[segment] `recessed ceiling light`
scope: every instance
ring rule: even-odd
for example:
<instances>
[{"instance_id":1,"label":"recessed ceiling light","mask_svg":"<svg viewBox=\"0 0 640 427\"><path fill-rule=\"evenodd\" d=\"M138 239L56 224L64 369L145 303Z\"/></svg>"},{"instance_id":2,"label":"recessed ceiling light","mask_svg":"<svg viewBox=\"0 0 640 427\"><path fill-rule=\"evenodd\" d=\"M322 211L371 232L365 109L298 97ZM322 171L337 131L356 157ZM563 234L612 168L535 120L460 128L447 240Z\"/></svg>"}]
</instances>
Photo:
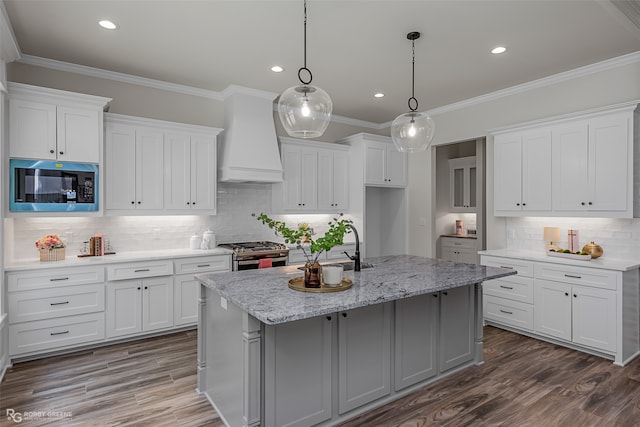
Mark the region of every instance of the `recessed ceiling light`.
<instances>
[{"instance_id":1,"label":"recessed ceiling light","mask_svg":"<svg viewBox=\"0 0 640 427\"><path fill-rule=\"evenodd\" d=\"M373 95L375 96L373 97L377 98L381 98L385 96L384 93L377 93Z\"/></svg>"},{"instance_id":2,"label":"recessed ceiling light","mask_svg":"<svg viewBox=\"0 0 640 427\"><path fill-rule=\"evenodd\" d=\"M491 53L496 54L500 54L505 52L506 50L506 48L502 46L498 46L491 50Z\"/></svg>"},{"instance_id":3,"label":"recessed ceiling light","mask_svg":"<svg viewBox=\"0 0 640 427\"><path fill-rule=\"evenodd\" d=\"M100 20L99 23L99 25L103 28L111 30L118 28L117 24L109 20Z\"/></svg>"},{"instance_id":4,"label":"recessed ceiling light","mask_svg":"<svg viewBox=\"0 0 640 427\"><path fill-rule=\"evenodd\" d=\"M276 66L271 67L271 71L276 72L274 73L279 73L283 71L284 69L283 67L279 66L276 65Z\"/></svg>"}]
</instances>

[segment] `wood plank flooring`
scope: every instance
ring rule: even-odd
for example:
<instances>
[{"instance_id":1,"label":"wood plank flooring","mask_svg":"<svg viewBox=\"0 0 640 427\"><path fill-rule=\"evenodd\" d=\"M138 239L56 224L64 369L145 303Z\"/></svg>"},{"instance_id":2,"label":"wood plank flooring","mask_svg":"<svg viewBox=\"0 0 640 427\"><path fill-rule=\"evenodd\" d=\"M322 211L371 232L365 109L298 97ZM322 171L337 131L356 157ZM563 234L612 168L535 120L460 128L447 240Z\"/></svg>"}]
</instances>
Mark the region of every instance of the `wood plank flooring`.
<instances>
[{"instance_id":1,"label":"wood plank flooring","mask_svg":"<svg viewBox=\"0 0 640 427\"><path fill-rule=\"evenodd\" d=\"M390 404L343 423L343 427L366 426L519 426L640 426L640 359L623 368L613 365L610 361L490 327L485 327L485 364L462 371ZM8 370L0 387L0 426L217 426L224 425L204 397L196 395L196 331L180 333L18 364ZM43 418L16 423L6 418L7 408L23 413L30 411L54 411L71 413L71 418Z\"/></svg>"}]
</instances>

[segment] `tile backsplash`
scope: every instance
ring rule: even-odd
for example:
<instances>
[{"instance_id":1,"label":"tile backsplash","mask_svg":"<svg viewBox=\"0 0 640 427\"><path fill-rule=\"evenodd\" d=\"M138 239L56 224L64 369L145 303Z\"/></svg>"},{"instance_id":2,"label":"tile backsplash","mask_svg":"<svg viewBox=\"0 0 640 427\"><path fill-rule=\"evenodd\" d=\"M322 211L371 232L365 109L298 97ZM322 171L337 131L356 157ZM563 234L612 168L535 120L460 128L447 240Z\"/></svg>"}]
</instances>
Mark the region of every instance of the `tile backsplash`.
<instances>
[{"instance_id":1,"label":"tile backsplash","mask_svg":"<svg viewBox=\"0 0 640 427\"><path fill-rule=\"evenodd\" d=\"M546 243L543 238L543 227L560 227L562 239L556 244L563 248L567 248L567 229L575 229L579 230L579 244L580 248L592 240L604 248L604 256L608 258L636 260L640 260L640 219L578 218L551 218L535 217L517 218L506 218L507 248L537 251L543 251Z\"/></svg>"},{"instance_id":2,"label":"tile backsplash","mask_svg":"<svg viewBox=\"0 0 640 427\"><path fill-rule=\"evenodd\" d=\"M271 213L271 184L254 184L218 183L217 215L130 216L80 217L58 218L5 218L5 262L38 258L34 242L45 234L58 234L67 246L67 256L73 256L79 253L83 242L97 233L102 233L116 252L189 248L189 237L196 233L201 236L209 226L216 234L217 243L257 240L283 241L272 231L252 217L251 213ZM294 225L301 221L308 222L318 232L323 232L331 215L281 215L273 217Z\"/></svg>"}]
</instances>

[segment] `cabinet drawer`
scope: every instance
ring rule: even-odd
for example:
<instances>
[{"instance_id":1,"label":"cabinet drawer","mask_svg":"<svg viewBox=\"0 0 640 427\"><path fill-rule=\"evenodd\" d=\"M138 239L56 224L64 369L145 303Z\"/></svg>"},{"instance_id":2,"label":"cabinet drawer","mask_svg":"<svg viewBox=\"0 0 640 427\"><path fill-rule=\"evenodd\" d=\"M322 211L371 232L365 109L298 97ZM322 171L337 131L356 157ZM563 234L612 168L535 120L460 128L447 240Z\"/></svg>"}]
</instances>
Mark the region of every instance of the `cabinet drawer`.
<instances>
[{"instance_id":1,"label":"cabinet drawer","mask_svg":"<svg viewBox=\"0 0 640 427\"><path fill-rule=\"evenodd\" d=\"M89 284L104 283L105 273L103 267L70 267L72 268L49 269L45 269L26 272L12 272L7 274L8 288L8 292L36 289L49 288L61 286L82 285Z\"/></svg>"},{"instance_id":2,"label":"cabinet drawer","mask_svg":"<svg viewBox=\"0 0 640 427\"><path fill-rule=\"evenodd\" d=\"M9 293L9 320L10 324L23 322L96 312L104 311L105 303L104 285L99 283L94 285L63 287L59 288Z\"/></svg>"},{"instance_id":3,"label":"cabinet drawer","mask_svg":"<svg viewBox=\"0 0 640 427\"><path fill-rule=\"evenodd\" d=\"M169 260L163 261L155 261L131 263L113 265L107 267L107 279L110 281L118 280L142 278L160 276L173 275L173 261Z\"/></svg>"},{"instance_id":4,"label":"cabinet drawer","mask_svg":"<svg viewBox=\"0 0 640 427\"><path fill-rule=\"evenodd\" d=\"M496 267L507 268L511 269L516 270L519 276L529 277L533 277L534 273L534 263L530 261L527 261L515 259L481 255L481 265Z\"/></svg>"},{"instance_id":5,"label":"cabinet drawer","mask_svg":"<svg viewBox=\"0 0 640 427\"><path fill-rule=\"evenodd\" d=\"M185 274L216 271L231 271L231 255L222 255L220 256L215 256L181 259L175 261L175 274Z\"/></svg>"},{"instance_id":6,"label":"cabinet drawer","mask_svg":"<svg viewBox=\"0 0 640 427\"><path fill-rule=\"evenodd\" d=\"M530 304L533 304L534 300L533 293L534 295L533 278L521 277L516 275L498 279L490 280L483 282L483 289L485 294L508 299Z\"/></svg>"},{"instance_id":7,"label":"cabinet drawer","mask_svg":"<svg viewBox=\"0 0 640 427\"><path fill-rule=\"evenodd\" d=\"M534 315L533 310L533 306L528 304L496 297L489 295L484 295L484 318L488 320L526 330L533 331L533 321Z\"/></svg>"},{"instance_id":8,"label":"cabinet drawer","mask_svg":"<svg viewBox=\"0 0 640 427\"><path fill-rule=\"evenodd\" d=\"M544 279L558 282L582 285L614 290L617 290L617 278L619 273L614 271L569 266L543 263L537 263L535 269L535 277L538 279Z\"/></svg>"},{"instance_id":9,"label":"cabinet drawer","mask_svg":"<svg viewBox=\"0 0 640 427\"><path fill-rule=\"evenodd\" d=\"M477 239L464 238L446 237L441 237L441 245L444 247L462 248L475 250L477 246Z\"/></svg>"},{"instance_id":10,"label":"cabinet drawer","mask_svg":"<svg viewBox=\"0 0 640 427\"><path fill-rule=\"evenodd\" d=\"M105 338L105 321L104 312L80 315L22 323L14 325L9 325L9 349L12 356L33 352L47 350L101 340Z\"/></svg>"}]
</instances>

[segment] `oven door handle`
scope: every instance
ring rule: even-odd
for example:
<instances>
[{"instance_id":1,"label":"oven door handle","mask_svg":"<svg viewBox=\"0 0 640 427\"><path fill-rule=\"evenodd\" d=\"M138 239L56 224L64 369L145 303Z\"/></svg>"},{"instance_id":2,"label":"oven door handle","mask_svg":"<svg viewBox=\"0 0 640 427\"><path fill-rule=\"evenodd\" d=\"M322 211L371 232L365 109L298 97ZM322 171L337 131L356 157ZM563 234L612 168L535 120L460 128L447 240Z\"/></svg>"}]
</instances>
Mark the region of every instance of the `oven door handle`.
<instances>
[{"instance_id":1,"label":"oven door handle","mask_svg":"<svg viewBox=\"0 0 640 427\"><path fill-rule=\"evenodd\" d=\"M240 265L256 265L260 263L260 259L254 259L252 260L241 260L237 261L239 266ZM279 257L275 258L267 257L262 257L264 258L268 258L272 259L272 262L277 262L286 261L288 257L284 256L286 257Z\"/></svg>"}]
</instances>

